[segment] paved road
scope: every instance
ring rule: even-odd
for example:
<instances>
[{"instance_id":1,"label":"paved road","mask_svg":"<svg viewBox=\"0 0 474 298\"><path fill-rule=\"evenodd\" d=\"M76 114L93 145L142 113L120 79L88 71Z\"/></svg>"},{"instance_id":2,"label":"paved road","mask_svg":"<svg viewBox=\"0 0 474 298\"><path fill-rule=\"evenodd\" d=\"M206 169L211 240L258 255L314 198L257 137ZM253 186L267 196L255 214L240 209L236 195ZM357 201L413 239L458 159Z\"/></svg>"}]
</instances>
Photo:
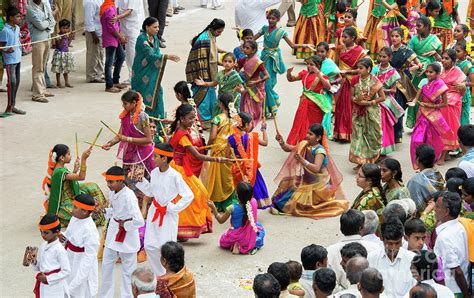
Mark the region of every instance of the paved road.
<instances>
[{"instance_id":1,"label":"paved road","mask_svg":"<svg viewBox=\"0 0 474 298\"><path fill-rule=\"evenodd\" d=\"M92 140L101 126L99 120L103 120L117 128L119 124L118 115L121 110L120 96L103 92L104 86L100 84L86 84L84 75L85 69L84 41L81 36L74 46L77 68L71 79L76 88L53 90L56 95L48 104L35 103L30 100L31 68L29 68L31 56L24 57L21 87L18 98L18 106L29 113L25 116L18 116L0 120L0 200L1 204L0 263L1 273L0 296L31 297L34 281L34 275L30 268L21 267L21 263L25 245L38 245L42 242L37 227L42 210L41 182L46 172L48 152L56 143L65 143L74 148L74 132L78 132L80 140ZM266 270L270 263L277 261L298 260L302 247L311 243L327 246L339 238L338 218L319 220L271 215L261 210L259 218L266 230L265 247L254 256L234 256L230 252L219 249L218 244L219 237L229 224L220 225L214 221L214 232L185 243L187 265L196 276L198 295L203 297L252 296L251 292L239 287L239 279L251 278L256 274ZM168 47L162 52L178 54L183 59L178 64L169 63L163 81L166 111L170 112L177 105L172 88L175 82L184 78L184 69L190 41L194 35L199 32L215 17L223 18L229 26L218 40L219 46L230 51L238 44L235 34L230 28L234 23L233 1L226 1L225 9L217 11L201 9L195 1L182 1L186 8L185 12L172 18L165 34ZM280 129L285 136L290 129L301 91L300 83L289 83L281 75L277 89L283 102L278 116ZM269 122L270 146L261 150L260 160L263 166L261 170L271 194L276 188L273 179L278 172L286 157L275 140L273 123ZM359 191L355 183L355 176L351 169L353 165L348 160L349 145L330 143L331 154L344 176L343 186L348 199L352 201ZM105 182L100 174L116 161L113 153L95 149L89 160L87 181L97 182L106 191ZM405 171L404 177L407 181L413 173L409 164L409 135L405 135L404 142L392 156L400 160ZM305 68L304 64L292 58L288 45L282 45L284 59L288 67L295 66L295 72ZM359 24L361 28L365 24L368 2L360 8ZM105 130L97 143L104 143L113 136ZM460 0L461 10L464 19L467 4L467 0ZM0 108L4 108L6 95L2 93ZM457 163L452 161L443 167L443 171ZM81 150L85 149L86 145L81 145ZM122 74L127 75L125 67ZM287 23L284 17L282 24Z\"/></svg>"}]
</instances>

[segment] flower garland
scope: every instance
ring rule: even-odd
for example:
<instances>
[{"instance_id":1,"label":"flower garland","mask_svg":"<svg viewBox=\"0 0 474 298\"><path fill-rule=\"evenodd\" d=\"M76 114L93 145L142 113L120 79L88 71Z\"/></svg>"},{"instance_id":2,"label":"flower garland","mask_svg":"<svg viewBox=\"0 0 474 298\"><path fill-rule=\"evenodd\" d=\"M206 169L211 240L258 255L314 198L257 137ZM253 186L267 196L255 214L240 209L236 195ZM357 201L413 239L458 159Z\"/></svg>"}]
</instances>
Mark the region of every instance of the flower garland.
<instances>
[{"instance_id":1,"label":"flower garland","mask_svg":"<svg viewBox=\"0 0 474 298\"><path fill-rule=\"evenodd\" d=\"M228 110L229 108L229 114L231 121L231 122L234 127L238 127L242 126L242 121L239 115L238 114L236 107L235 109L235 104L238 98L237 95L234 99L234 101L229 103Z\"/></svg>"},{"instance_id":2,"label":"flower garland","mask_svg":"<svg viewBox=\"0 0 474 298\"><path fill-rule=\"evenodd\" d=\"M138 92L137 91L138 97L138 99L135 107L135 111L133 115L134 116L131 116L132 123L135 125L138 124L138 119L140 114L142 110L142 104L143 100L142 95ZM124 109L120 114L119 117L119 119L123 119L129 112Z\"/></svg>"},{"instance_id":3,"label":"flower garland","mask_svg":"<svg viewBox=\"0 0 474 298\"><path fill-rule=\"evenodd\" d=\"M196 117L195 124L197 128L198 132L198 133L202 139L205 139L204 134L204 130L203 130L201 122L199 118L199 115L196 104L195 105L194 97L193 99L192 97L187 99L188 103L193 107L196 113Z\"/></svg>"},{"instance_id":4,"label":"flower garland","mask_svg":"<svg viewBox=\"0 0 474 298\"><path fill-rule=\"evenodd\" d=\"M253 216L253 212L252 207L250 202L249 200L246 204L246 211L248 218L249 221L251 226L255 233L259 232L258 231L258 228L255 222L255 220Z\"/></svg>"},{"instance_id":5,"label":"flower garland","mask_svg":"<svg viewBox=\"0 0 474 298\"><path fill-rule=\"evenodd\" d=\"M51 148L49 155L48 161L48 165L47 174L44 178L42 182L42 186L43 192L45 196L45 200L49 199L50 192L51 188L52 179L52 175L54 171L56 164L56 160L57 156L56 152L53 152Z\"/></svg>"},{"instance_id":6,"label":"flower garland","mask_svg":"<svg viewBox=\"0 0 474 298\"><path fill-rule=\"evenodd\" d=\"M245 149L242 142L242 135L241 131L237 128L234 128L234 137L236 144L238 153L242 159L249 159L249 158ZM247 160L245 161L241 161L244 165L244 171L245 171L243 179L244 181L249 182L253 180L253 174L252 167L249 161ZM248 144L251 144L251 139L252 137L250 133L248 136Z\"/></svg>"}]
</instances>

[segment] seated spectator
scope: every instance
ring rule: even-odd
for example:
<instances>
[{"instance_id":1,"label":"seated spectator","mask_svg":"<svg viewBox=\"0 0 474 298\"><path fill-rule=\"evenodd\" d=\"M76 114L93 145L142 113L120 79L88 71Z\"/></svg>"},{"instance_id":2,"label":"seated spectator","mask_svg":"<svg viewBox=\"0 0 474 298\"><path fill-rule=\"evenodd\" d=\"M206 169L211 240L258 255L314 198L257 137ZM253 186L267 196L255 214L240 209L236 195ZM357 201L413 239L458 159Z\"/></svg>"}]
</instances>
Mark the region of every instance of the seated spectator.
<instances>
[{"instance_id":1,"label":"seated spectator","mask_svg":"<svg viewBox=\"0 0 474 298\"><path fill-rule=\"evenodd\" d=\"M404 236L404 231L402 223L397 219L391 219L391 220L382 224L381 229L382 240L385 247L375 251L369 252L368 259L370 266L377 269L383 276L385 292L384 294L390 297L404 297L416 283L412 276L410 271L411 263L415 253L402 248L402 240Z\"/></svg>"},{"instance_id":2,"label":"seated spectator","mask_svg":"<svg viewBox=\"0 0 474 298\"><path fill-rule=\"evenodd\" d=\"M358 288L362 298L376 298L380 297L381 293L384 292L384 281L381 273L377 269L373 268L367 268L362 272L358 286Z\"/></svg>"},{"instance_id":3,"label":"seated spectator","mask_svg":"<svg viewBox=\"0 0 474 298\"><path fill-rule=\"evenodd\" d=\"M318 269L327 267L328 261L328 252L323 246L312 244L302 249L301 256L302 265L304 270L300 279L300 283L305 293L304 297L309 298L309 297L314 298L315 294L313 290L313 278L314 272Z\"/></svg>"},{"instance_id":4,"label":"seated spectator","mask_svg":"<svg viewBox=\"0 0 474 298\"><path fill-rule=\"evenodd\" d=\"M356 182L357 182L357 186L361 188L362 190L356 198L353 203L351 207L352 209L356 209L361 211L366 210L373 210L380 214L385 205L386 201L381 184L381 171L378 165L369 163L362 165L358 171Z\"/></svg>"},{"instance_id":5,"label":"seated spectator","mask_svg":"<svg viewBox=\"0 0 474 298\"><path fill-rule=\"evenodd\" d=\"M358 289L358 283L360 282L360 278L363 271L369 267L369 264L366 258L361 256L356 256L348 260L345 266L346 276L350 283L350 285L348 289L342 291L335 294L334 297L337 298L343 297L344 295L351 294L355 297L360 298L361 297L360 293Z\"/></svg>"},{"instance_id":6,"label":"seated spectator","mask_svg":"<svg viewBox=\"0 0 474 298\"><path fill-rule=\"evenodd\" d=\"M422 144L416 148L415 156L417 165L420 172L416 173L407 183L407 187L411 195L411 199L415 202L417 210L421 213L425 208L431 193L438 191L444 190L445 181L442 175L434 166L436 156L433 147L427 144Z\"/></svg>"},{"instance_id":7,"label":"seated spectator","mask_svg":"<svg viewBox=\"0 0 474 298\"><path fill-rule=\"evenodd\" d=\"M419 219L411 219L406 221L404 227L405 234L403 244L402 242L402 247L408 250L415 252L415 253L427 248L425 243L427 235L427 230L425 224Z\"/></svg>"},{"instance_id":8,"label":"seated spectator","mask_svg":"<svg viewBox=\"0 0 474 298\"><path fill-rule=\"evenodd\" d=\"M371 210L365 210L363 211L365 219L364 222L364 226L362 234L362 239L364 240L373 242L381 246L382 246L382 242L378 236L376 234L377 228L378 230L379 220L378 216L375 211Z\"/></svg>"},{"instance_id":9,"label":"seated spectator","mask_svg":"<svg viewBox=\"0 0 474 298\"><path fill-rule=\"evenodd\" d=\"M166 273L162 276L158 277L157 284L156 293L163 297L169 297L166 295L172 294L171 297L174 295L178 297L195 297L196 295L195 283L193 274L188 270L184 264L184 257L185 255L183 247L177 242L169 241L164 244L161 248L161 263L166 270Z\"/></svg>"},{"instance_id":10,"label":"seated spectator","mask_svg":"<svg viewBox=\"0 0 474 298\"><path fill-rule=\"evenodd\" d=\"M408 190L404 184L402 178L402 173L401 166L398 160L391 158L385 158L380 165L382 182L384 182L383 190L387 201L388 202L395 200L410 198L410 194Z\"/></svg>"},{"instance_id":11,"label":"seated spectator","mask_svg":"<svg viewBox=\"0 0 474 298\"><path fill-rule=\"evenodd\" d=\"M438 296L438 297L449 298L454 298L454 294L450 289L443 285L439 284L435 282L436 273L438 269L438 259L435 253L430 251L425 250L421 250L412 260L412 269L413 277L419 282L426 284L428 284L434 288Z\"/></svg>"},{"instance_id":12,"label":"seated spectator","mask_svg":"<svg viewBox=\"0 0 474 298\"><path fill-rule=\"evenodd\" d=\"M328 268L319 268L314 274L312 287L314 291L316 298L322 298L329 297L332 293L336 285L336 277L335 273L332 269Z\"/></svg>"},{"instance_id":13,"label":"seated spectator","mask_svg":"<svg viewBox=\"0 0 474 298\"><path fill-rule=\"evenodd\" d=\"M436 298L438 297L436 291L431 285L423 283L417 283L410 291L408 297L411 298Z\"/></svg>"},{"instance_id":14,"label":"seated spectator","mask_svg":"<svg viewBox=\"0 0 474 298\"><path fill-rule=\"evenodd\" d=\"M463 181L467 179L468 178L466 172L462 169L458 167L452 167L446 171L444 179L447 181L451 178L461 178Z\"/></svg>"},{"instance_id":15,"label":"seated spectator","mask_svg":"<svg viewBox=\"0 0 474 298\"><path fill-rule=\"evenodd\" d=\"M286 263L289 269L290 273L290 283L288 286L289 293L296 296L304 297L305 293L299 281L302 275L303 270L302 266L299 262L290 260Z\"/></svg>"},{"instance_id":16,"label":"seated spectator","mask_svg":"<svg viewBox=\"0 0 474 298\"><path fill-rule=\"evenodd\" d=\"M351 242L357 242L361 244L366 248L367 252L377 250L380 246L370 241L363 240L361 235L363 231L365 218L362 212L351 208L340 216L340 230L344 237L338 242L327 247L328 253L328 266L335 271L337 282L337 292L348 288L350 284L346 278L345 273L341 265L341 256L340 251L343 246Z\"/></svg>"},{"instance_id":17,"label":"seated spectator","mask_svg":"<svg viewBox=\"0 0 474 298\"><path fill-rule=\"evenodd\" d=\"M290 282L290 272L288 267L287 264L279 262L274 262L268 267L267 272L268 273L272 275L276 278L280 285L280 297L289 297L290 295L287 288Z\"/></svg>"},{"instance_id":18,"label":"seated spectator","mask_svg":"<svg viewBox=\"0 0 474 298\"><path fill-rule=\"evenodd\" d=\"M452 192L457 193L460 197L462 194L462 185L464 181L463 179L455 177L451 178L450 177L447 181L446 179L446 190Z\"/></svg>"},{"instance_id":19,"label":"seated spectator","mask_svg":"<svg viewBox=\"0 0 474 298\"><path fill-rule=\"evenodd\" d=\"M399 220L403 225L407 219L407 212L403 205L404 204L397 201L393 201L395 202L391 203L385 207L382 213L384 223L390 220L395 218Z\"/></svg>"},{"instance_id":20,"label":"seated spectator","mask_svg":"<svg viewBox=\"0 0 474 298\"><path fill-rule=\"evenodd\" d=\"M463 151L464 155L460 160L458 166L466 172L468 178L474 177L474 125L470 124L468 125L464 125L459 128L457 133L460 145Z\"/></svg>"},{"instance_id":21,"label":"seated spectator","mask_svg":"<svg viewBox=\"0 0 474 298\"><path fill-rule=\"evenodd\" d=\"M272 275L268 273L260 274L255 276L253 283L253 289L256 298L278 298L280 294L280 285L277 279Z\"/></svg>"},{"instance_id":22,"label":"seated spectator","mask_svg":"<svg viewBox=\"0 0 474 298\"><path fill-rule=\"evenodd\" d=\"M434 210L436 218L439 224L436 228L437 238L434 248L435 255L441 257L443 264L443 270L445 277L445 284L456 296L461 294L465 297L469 297L469 290L467 281L469 280L468 273L468 269L469 265L468 256L467 238L466 231L458 219L461 209L462 200L457 193L444 191L435 195L436 201Z\"/></svg>"},{"instance_id":23,"label":"seated spectator","mask_svg":"<svg viewBox=\"0 0 474 298\"><path fill-rule=\"evenodd\" d=\"M138 297L142 298L149 297L156 297L155 291L157 282L155 275L151 269L151 268L145 266L139 267L132 273L131 279L132 291L133 297L137 298Z\"/></svg>"},{"instance_id":24,"label":"seated spectator","mask_svg":"<svg viewBox=\"0 0 474 298\"><path fill-rule=\"evenodd\" d=\"M343 247L340 252L341 254L341 265L345 272L346 270L346 263L352 258L357 256L367 258L368 253L364 246L361 244L356 242L352 242L343 246Z\"/></svg>"}]
</instances>

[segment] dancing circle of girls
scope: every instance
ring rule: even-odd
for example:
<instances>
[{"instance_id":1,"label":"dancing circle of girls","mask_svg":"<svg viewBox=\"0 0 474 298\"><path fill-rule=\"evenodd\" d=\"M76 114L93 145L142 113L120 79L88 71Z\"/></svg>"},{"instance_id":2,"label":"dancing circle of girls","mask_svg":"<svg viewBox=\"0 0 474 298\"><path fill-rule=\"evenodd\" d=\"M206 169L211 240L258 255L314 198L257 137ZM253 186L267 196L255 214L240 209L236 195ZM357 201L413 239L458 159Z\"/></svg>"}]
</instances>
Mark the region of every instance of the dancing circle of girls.
<instances>
[{"instance_id":1,"label":"dancing circle of girls","mask_svg":"<svg viewBox=\"0 0 474 298\"><path fill-rule=\"evenodd\" d=\"M43 182L46 215L39 224L47 244L57 241L44 235L67 227L60 237L65 243L70 264L50 264L46 267L61 267L69 286L48 285L44 269L37 279L39 283L38 293L45 295L67 290L71 296L88 297L98 293L97 259L102 260L103 276L99 296L114 297L114 265L119 257L122 266L121 293L131 293L130 277L138 262L148 261L157 277L165 274L159 249L168 241L189 241L213 230L213 216L220 225L229 220L230 228L220 237L219 246L236 254L254 254L263 247L265 231L258 219L258 209L269 209L271 213L307 217L315 219L337 216L350 207L341 188L342 177L331 157L327 141L350 142L349 159L359 172L363 165L376 163L395 150L395 144L401 142L405 125L412 130L410 150L413 166L417 167L415 155L418 146L426 143L434 148L438 164L460 154L457 131L461 124L468 124L474 73L471 61L472 44L469 40L469 26L460 23L457 1L431 0L412 6L403 0L371 0L371 10L364 32L356 27L357 3L330 0L326 1L304 0L292 39L279 24L279 10L270 10L267 15L268 24L255 34L245 27L237 33L241 44L231 52L222 51L215 42L226 26L223 20L215 19L193 39L186 70L186 81L177 82L173 90L179 103L170 119L165 117L161 86L154 92L153 105L137 91L129 90L121 96L123 111L119 116L120 128L117 132L104 123L111 138L101 149L108 150L117 147L116 157L122 161L122 166L113 166L102 173L110 190L108 200L96 183L81 183L86 177L88 160L95 146L95 142L79 157L77 150L72 172L65 167L73 160L71 149L62 143L51 148L48 160L48 173ZM302 90L292 127L286 139L280 133L275 120L276 140L288 157L274 180L278 187L271 197L260 170L259 147L268 145L267 119L277 117L279 105L294 104L281 100L275 89L278 76L284 74L289 82L301 81ZM280 49L280 40L286 41L296 59L304 59L307 69L286 68ZM263 37L263 49L259 52L257 41ZM100 235L95 226L105 226ZM204 130L210 131L206 141Z\"/></svg>"}]
</instances>

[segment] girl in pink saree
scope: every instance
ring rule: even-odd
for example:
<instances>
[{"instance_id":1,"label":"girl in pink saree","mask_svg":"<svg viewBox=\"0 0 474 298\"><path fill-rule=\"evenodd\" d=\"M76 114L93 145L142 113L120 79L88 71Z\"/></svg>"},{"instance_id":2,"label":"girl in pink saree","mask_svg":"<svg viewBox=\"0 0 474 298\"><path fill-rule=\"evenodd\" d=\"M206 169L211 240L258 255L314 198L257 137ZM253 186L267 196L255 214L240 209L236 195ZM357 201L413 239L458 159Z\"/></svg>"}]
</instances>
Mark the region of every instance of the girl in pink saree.
<instances>
[{"instance_id":1,"label":"girl in pink saree","mask_svg":"<svg viewBox=\"0 0 474 298\"><path fill-rule=\"evenodd\" d=\"M231 250L233 254L253 254L263 246L264 237L265 233L262 225L257 222L257 203L253 195L253 188L250 183L245 182L241 182L236 185L236 190L238 201L232 205L228 206L225 212L220 214L212 201L208 201L208 204L217 221L222 224L230 218L231 226L220 238L220 247Z\"/></svg>"},{"instance_id":2,"label":"girl in pink saree","mask_svg":"<svg viewBox=\"0 0 474 298\"><path fill-rule=\"evenodd\" d=\"M443 155L439 162L443 162L449 156L446 152L459 149L459 145L457 137L457 132L460 126L460 121L462 106L462 98L466 90L466 77L463 71L455 65L456 59L456 51L453 49L448 49L442 55L443 72L440 75L440 79L442 79L448 88L447 94L448 100L448 105L440 110L452 131L450 135L445 137L445 139Z\"/></svg>"},{"instance_id":3,"label":"girl in pink saree","mask_svg":"<svg viewBox=\"0 0 474 298\"><path fill-rule=\"evenodd\" d=\"M447 95L448 88L444 82L439 77L441 70L441 66L437 63L433 63L428 65L425 72L427 78L420 82L421 87L418 91L414 101L409 104L413 107L418 101L420 106L417 118L411 137L410 152L413 167L416 169L415 151L418 146L425 143L430 145L434 148L437 160L441 156L444 146L444 138L451 137L452 132L440 110L447 105L448 100Z\"/></svg>"}]
</instances>

